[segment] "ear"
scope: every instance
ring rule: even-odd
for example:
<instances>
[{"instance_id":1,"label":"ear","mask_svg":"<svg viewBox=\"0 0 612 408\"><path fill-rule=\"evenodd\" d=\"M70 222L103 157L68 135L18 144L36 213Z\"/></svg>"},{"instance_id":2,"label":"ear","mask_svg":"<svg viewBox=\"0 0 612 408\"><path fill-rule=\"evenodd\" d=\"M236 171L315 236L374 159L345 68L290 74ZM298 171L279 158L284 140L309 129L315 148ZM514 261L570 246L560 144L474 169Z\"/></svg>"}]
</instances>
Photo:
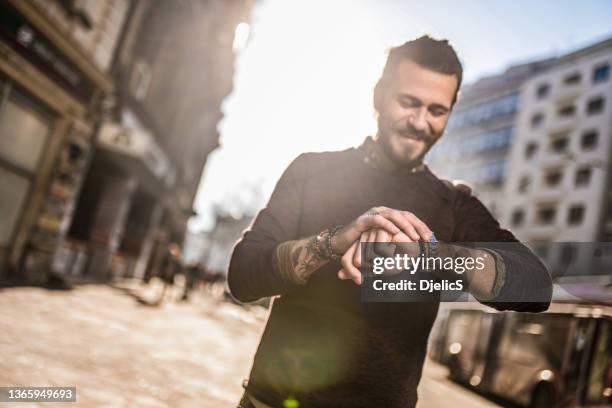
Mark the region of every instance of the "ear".
<instances>
[{"instance_id":1,"label":"ear","mask_svg":"<svg viewBox=\"0 0 612 408\"><path fill-rule=\"evenodd\" d=\"M382 83L382 79L383 78L379 79L375 86L373 96L373 100L374 108L377 113L380 112L380 108L382 105L384 94L384 87Z\"/></svg>"}]
</instances>

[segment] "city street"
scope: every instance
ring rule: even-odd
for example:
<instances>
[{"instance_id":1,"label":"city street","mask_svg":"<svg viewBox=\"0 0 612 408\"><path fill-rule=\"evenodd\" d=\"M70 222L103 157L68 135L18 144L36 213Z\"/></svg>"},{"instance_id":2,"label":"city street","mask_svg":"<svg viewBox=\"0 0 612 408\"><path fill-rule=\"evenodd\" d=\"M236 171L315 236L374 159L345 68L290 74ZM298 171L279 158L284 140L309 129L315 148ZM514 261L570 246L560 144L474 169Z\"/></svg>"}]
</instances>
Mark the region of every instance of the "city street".
<instances>
[{"instance_id":1,"label":"city street","mask_svg":"<svg viewBox=\"0 0 612 408\"><path fill-rule=\"evenodd\" d=\"M13 288L0 290L0 386L77 386L77 403L73 406L94 407L234 407L240 396L242 379L246 377L265 319L264 309L258 307L248 310L201 293L188 303L167 302L160 307L152 307L132 295L133 291L102 285L84 285L70 291L51 291L38 288ZM420 389L419 407L456 406L491 407L496 405L447 380L445 368L428 363ZM22 407L43 406L47 404L17 403L1 405ZM139 293L143 297L152 297L155 293Z\"/></svg>"}]
</instances>

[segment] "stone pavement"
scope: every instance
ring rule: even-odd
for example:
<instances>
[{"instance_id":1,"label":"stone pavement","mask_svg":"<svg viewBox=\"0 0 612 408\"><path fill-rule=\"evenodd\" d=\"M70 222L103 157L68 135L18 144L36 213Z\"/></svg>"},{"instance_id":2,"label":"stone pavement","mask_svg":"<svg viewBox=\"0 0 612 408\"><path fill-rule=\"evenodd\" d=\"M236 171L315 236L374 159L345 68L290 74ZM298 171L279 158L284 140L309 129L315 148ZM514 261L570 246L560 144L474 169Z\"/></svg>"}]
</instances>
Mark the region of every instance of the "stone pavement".
<instances>
[{"instance_id":1,"label":"stone pavement","mask_svg":"<svg viewBox=\"0 0 612 408\"><path fill-rule=\"evenodd\" d=\"M131 291L103 285L83 285L69 291L53 291L37 288L20 288L0 289L0 386L77 386L77 403L17 403L0 405L21 408L39 406L96 407L195 407L234 408L242 392L241 381L247 376L257 344L265 323L265 311L262 307L242 308L201 292L188 303L167 302L158 307L152 307L130 295ZM419 388L419 407L455 406L492 407L492 403L447 380L445 368L429 363L425 368L423 379ZM155 298L155 293L140 293L141 297Z\"/></svg>"}]
</instances>

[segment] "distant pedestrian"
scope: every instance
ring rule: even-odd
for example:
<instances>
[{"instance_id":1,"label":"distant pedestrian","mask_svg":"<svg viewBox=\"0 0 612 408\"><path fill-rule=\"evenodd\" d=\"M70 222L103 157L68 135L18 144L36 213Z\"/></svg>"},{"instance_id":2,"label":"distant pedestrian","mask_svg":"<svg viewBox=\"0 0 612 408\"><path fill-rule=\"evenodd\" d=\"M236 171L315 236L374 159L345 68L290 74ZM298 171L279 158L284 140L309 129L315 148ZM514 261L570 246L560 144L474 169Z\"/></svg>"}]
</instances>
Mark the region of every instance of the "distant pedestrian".
<instances>
[{"instance_id":1,"label":"distant pedestrian","mask_svg":"<svg viewBox=\"0 0 612 408\"><path fill-rule=\"evenodd\" d=\"M188 301L189 299L190 292L194 289L198 282L200 276L201 266L198 262L193 262L187 266L184 270L185 281L184 285L183 294L180 300Z\"/></svg>"},{"instance_id":2,"label":"distant pedestrian","mask_svg":"<svg viewBox=\"0 0 612 408\"><path fill-rule=\"evenodd\" d=\"M160 272L159 276L163 284L161 293L158 299L155 303L160 306L164 302L167 292L169 291L171 297L175 277L181 270L181 265L180 261L181 251L179 246L174 243L169 244L160 268Z\"/></svg>"}]
</instances>

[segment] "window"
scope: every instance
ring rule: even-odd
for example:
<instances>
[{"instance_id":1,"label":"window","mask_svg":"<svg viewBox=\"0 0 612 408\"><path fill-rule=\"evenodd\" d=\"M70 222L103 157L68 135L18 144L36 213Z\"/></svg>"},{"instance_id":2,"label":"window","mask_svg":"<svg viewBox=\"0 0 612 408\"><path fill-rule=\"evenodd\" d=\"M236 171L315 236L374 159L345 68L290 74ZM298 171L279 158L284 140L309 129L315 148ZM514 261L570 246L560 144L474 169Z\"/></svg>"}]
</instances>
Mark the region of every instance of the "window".
<instances>
[{"instance_id":1,"label":"window","mask_svg":"<svg viewBox=\"0 0 612 408\"><path fill-rule=\"evenodd\" d=\"M572 243L566 243L561 247L560 260L561 265L569 265L575 262L576 257L577 253L577 246Z\"/></svg>"},{"instance_id":2,"label":"window","mask_svg":"<svg viewBox=\"0 0 612 408\"><path fill-rule=\"evenodd\" d=\"M533 142L531 142L527 144L525 150L525 158L529 159L530 158L537 152L538 147L537 143Z\"/></svg>"},{"instance_id":3,"label":"window","mask_svg":"<svg viewBox=\"0 0 612 408\"><path fill-rule=\"evenodd\" d=\"M592 170L590 167L585 167L581 168L576 171L575 180L575 185L576 187L583 186L587 186L589 183L591 178Z\"/></svg>"},{"instance_id":4,"label":"window","mask_svg":"<svg viewBox=\"0 0 612 408\"><path fill-rule=\"evenodd\" d=\"M576 225L581 223L582 222L584 218L584 214L585 210L583 205L573 205L573 206L569 208L568 217L568 224L572 225Z\"/></svg>"},{"instance_id":5,"label":"window","mask_svg":"<svg viewBox=\"0 0 612 408\"><path fill-rule=\"evenodd\" d=\"M553 152L558 153L562 153L566 151L569 144L569 140L567 136L563 135L555 135L552 139L550 145L550 150Z\"/></svg>"},{"instance_id":6,"label":"window","mask_svg":"<svg viewBox=\"0 0 612 408\"><path fill-rule=\"evenodd\" d=\"M558 110L558 115L561 117L567 117L572 116L575 114L576 110L575 105L571 104L570 104L562 106Z\"/></svg>"},{"instance_id":7,"label":"window","mask_svg":"<svg viewBox=\"0 0 612 408\"><path fill-rule=\"evenodd\" d=\"M609 345L612 341L612 323L601 320L600 329L597 337L594 341L593 348L592 364L589 370L588 376L585 380L586 387L585 398L585 406L602 406L609 405L610 399L610 377L609 370L612 354Z\"/></svg>"},{"instance_id":8,"label":"window","mask_svg":"<svg viewBox=\"0 0 612 408\"><path fill-rule=\"evenodd\" d=\"M582 136L581 141L581 146L583 150L591 150L595 148L597 144L598 134L599 133L595 130L585 132Z\"/></svg>"},{"instance_id":9,"label":"window","mask_svg":"<svg viewBox=\"0 0 612 408\"><path fill-rule=\"evenodd\" d=\"M587 114L590 115L598 114L602 112L604 107L604 100L601 96L596 98L592 99L588 102L587 107Z\"/></svg>"},{"instance_id":10,"label":"window","mask_svg":"<svg viewBox=\"0 0 612 408\"><path fill-rule=\"evenodd\" d=\"M513 212L512 217L512 221L511 221L513 226L518 226L524 223L525 214L522 209L518 209Z\"/></svg>"},{"instance_id":11,"label":"window","mask_svg":"<svg viewBox=\"0 0 612 408\"><path fill-rule=\"evenodd\" d=\"M514 92L495 99L489 100L474 106L455 112L452 117L452 122L449 122L449 130L459 128L466 125L482 123L488 121L497 117L502 116L516 112L518 104L518 93Z\"/></svg>"},{"instance_id":12,"label":"window","mask_svg":"<svg viewBox=\"0 0 612 408\"><path fill-rule=\"evenodd\" d=\"M26 95L9 86L8 96L5 101L0 101L2 108L0 112L0 158L26 172L34 172L38 168L51 130L52 120L51 114L45 110Z\"/></svg>"},{"instance_id":13,"label":"window","mask_svg":"<svg viewBox=\"0 0 612 408\"><path fill-rule=\"evenodd\" d=\"M54 122L53 114L29 96L7 82L3 83L0 76L0 135L0 248L10 245L13 239L13 235L19 223L22 211L27 201L31 183L43 157L46 144Z\"/></svg>"},{"instance_id":14,"label":"window","mask_svg":"<svg viewBox=\"0 0 612 408\"><path fill-rule=\"evenodd\" d=\"M522 193L526 192L531 182L531 180L529 176L523 176L520 180L519 182L518 191Z\"/></svg>"},{"instance_id":15,"label":"window","mask_svg":"<svg viewBox=\"0 0 612 408\"><path fill-rule=\"evenodd\" d=\"M553 187L557 186L561 183L563 176L563 172L559 169L553 169L546 171L546 172L544 176L544 181L545 185L549 187Z\"/></svg>"},{"instance_id":16,"label":"window","mask_svg":"<svg viewBox=\"0 0 612 408\"><path fill-rule=\"evenodd\" d=\"M542 99L548 96L550 92L550 85L548 84L543 84L539 85L536 91L537 100L538 99Z\"/></svg>"},{"instance_id":17,"label":"window","mask_svg":"<svg viewBox=\"0 0 612 408\"><path fill-rule=\"evenodd\" d=\"M0 201L0 247L7 245L11 242L11 238L18 223L19 217L21 210L25 204L30 184L30 180L28 178L16 173L14 173L0 166L0 195L2 198Z\"/></svg>"},{"instance_id":18,"label":"window","mask_svg":"<svg viewBox=\"0 0 612 408\"><path fill-rule=\"evenodd\" d=\"M505 160L498 160L491 162L487 163L481 166L475 167L477 181L486 184L493 185L497 185L503 182L505 174Z\"/></svg>"},{"instance_id":19,"label":"window","mask_svg":"<svg viewBox=\"0 0 612 408\"><path fill-rule=\"evenodd\" d=\"M458 144L459 154L474 155L482 152L498 150L507 148L510 144L512 133L512 126L503 128L479 134L462 139Z\"/></svg>"},{"instance_id":20,"label":"window","mask_svg":"<svg viewBox=\"0 0 612 408\"><path fill-rule=\"evenodd\" d=\"M541 258L545 260L547 258L550 251L550 240L546 239L540 239L536 240L532 240L531 246L533 251Z\"/></svg>"},{"instance_id":21,"label":"window","mask_svg":"<svg viewBox=\"0 0 612 408\"><path fill-rule=\"evenodd\" d=\"M556 215L556 207L553 205L543 205L538 208L536 216L536 220L538 224L543 225L548 225L553 223L555 219Z\"/></svg>"},{"instance_id":22,"label":"window","mask_svg":"<svg viewBox=\"0 0 612 408\"><path fill-rule=\"evenodd\" d=\"M565 77L563 81L565 85L574 85L579 83L581 79L581 77L579 73L574 73Z\"/></svg>"},{"instance_id":23,"label":"window","mask_svg":"<svg viewBox=\"0 0 612 408\"><path fill-rule=\"evenodd\" d=\"M594 69L592 79L594 84L607 81L609 77L610 73L610 67L608 64L604 64L599 66Z\"/></svg>"},{"instance_id":24,"label":"window","mask_svg":"<svg viewBox=\"0 0 612 408\"><path fill-rule=\"evenodd\" d=\"M536 128L540 127L543 123L544 119L544 115L541 113L537 113L533 115L531 119L531 126L532 128Z\"/></svg>"}]
</instances>

